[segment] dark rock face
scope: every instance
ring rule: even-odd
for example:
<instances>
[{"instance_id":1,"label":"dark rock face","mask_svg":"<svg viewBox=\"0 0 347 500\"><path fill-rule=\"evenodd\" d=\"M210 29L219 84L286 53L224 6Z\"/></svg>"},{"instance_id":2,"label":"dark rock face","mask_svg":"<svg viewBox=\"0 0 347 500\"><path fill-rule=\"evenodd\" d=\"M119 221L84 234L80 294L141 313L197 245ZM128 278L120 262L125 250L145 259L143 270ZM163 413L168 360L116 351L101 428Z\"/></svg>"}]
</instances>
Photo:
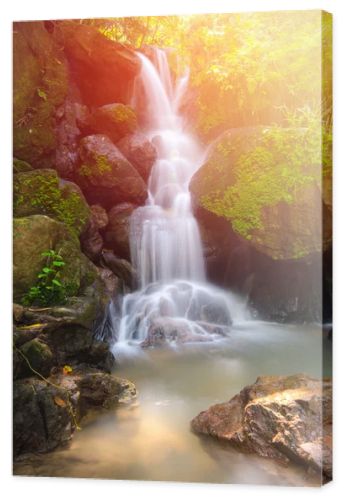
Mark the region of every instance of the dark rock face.
<instances>
[{"instance_id":1,"label":"dark rock face","mask_svg":"<svg viewBox=\"0 0 347 500\"><path fill-rule=\"evenodd\" d=\"M147 194L147 189L145 183L136 170L122 154L107 136L99 134L87 136L81 140L79 153L80 155L81 164L78 170L78 182L87 198L91 204L99 203L106 207L110 207L121 201L128 201L137 204L141 204L146 200Z\"/></svg>"},{"instance_id":2,"label":"dark rock face","mask_svg":"<svg viewBox=\"0 0 347 500\"><path fill-rule=\"evenodd\" d=\"M100 107L91 113L88 120L88 127L91 134L102 134L107 135L115 143L128 134L135 132L137 125L137 120L135 112L130 106L119 103L112 103Z\"/></svg>"},{"instance_id":3,"label":"dark rock face","mask_svg":"<svg viewBox=\"0 0 347 500\"><path fill-rule=\"evenodd\" d=\"M135 271L129 261L125 259L121 259L114 255L113 251L103 251L101 260L103 264L109 268L123 283L126 287L131 289L136 280Z\"/></svg>"},{"instance_id":4,"label":"dark rock face","mask_svg":"<svg viewBox=\"0 0 347 500\"><path fill-rule=\"evenodd\" d=\"M133 81L140 68L140 62L135 53L124 46L104 37L95 27L82 25L69 21L59 23L57 37L61 37L65 54L71 69L72 76L81 93L84 103L90 106L100 106L114 102L127 103L131 95Z\"/></svg>"},{"instance_id":5,"label":"dark rock face","mask_svg":"<svg viewBox=\"0 0 347 500\"><path fill-rule=\"evenodd\" d=\"M32 164L35 168L52 166L54 158L54 153L58 143L56 127L56 111L64 103L68 90L68 71L65 58L56 40L45 30L43 22L24 22L22 23L14 23L13 35L14 59L14 86L13 143L15 156Z\"/></svg>"},{"instance_id":6,"label":"dark rock face","mask_svg":"<svg viewBox=\"0 0 347 500\"><path fill-rule=\"evenodd\" d=\"M254 384L246 387L228 402L215 405L202 412L192 420L191 425L194 432L205 434L225 440L242 451L256 453L262 456L277 459L283 462L295 461L324 474L327 479L331 478L332 472L331 433L332 429L332 389L331 382L326 381L322 382L304 375L282 376L259 377Z\"/></svg>"},{"instance_id":7,"label":"dark rock face","mask_svg":"<svg viewBox=\"0 0 347 500\"><path fill-rule=\"evenodd\" d=\"M108 212L109 223L105 230L105 241L106 247L114 250L117 255L126 259L130 259L129 231L130 227L130 217L136 206L130 203L122 203L115 206Z\"/></svg>"},{"instance_id":8,"label":"dark rock face","mask_svg":"<svg viewBox=\"0 0 347 500\"><path fill-rule=\"evenodd\" d=\"M322 317L322 259L325 263L325 254L316 253L301 259L275 260L254 248L251 244L238 236L224 219L208 213L204 210L198 209L196 213L199 223L209 281L234 291L248 298L248 306L257 317L274 321L285 322L320 321ZM331 275L331 265L323 275L325 290L327 281ZM329 312L325 317L329 321Z\"/></svg>"},{"instance_id":9,"label":"dark rock face","mask_svg":"<svg viewBox=\"0 0 347 500\"><path fill-rule=\"evenodd\" d=\"M135 133L136 134L128 135L120 140L116 145L123 154L137 170L143 179L147 182L148 179L157 156L156 148L143 134Z\"/></svg>"},{"instance_id":10,"label":"dark rock face","mask_svg":"<svg viewBox=\"0 0 347 500\"><path fill-rule=\"evenodd\" d=\"M33 378L29 378L14 382L13 426L14 430L14 456L16 457L25 453L40 452L47 452L70 440L78 422L92 409L109 408L117 404L130 403L137 395L135 386L128 380L118 378L113 375L95 371L91 372L78 371L65 377L61 372L49 378L47 382Z\"/></svg>"},{"instance_id":11,"label":"dark rock face","mask_svg":"<svg viewBox=\"0 0 347 500\"><path fill-rule=\"evenodd\" d=\"M20 364L20 368L16 370L15 378L21 378L32 375L32 372L27 363L27 359L32 368L44 376L48 376L53 366L54 358L51 350L48 345L41 340L36 338L35 338L23 344L20 348L19 358ZM24 360L23 356L25 356L26 360Z\"/></svg>"},{"instance_id":12,"label":"dark rock face","mask_svg":"<svg viewBox=\"0 0 347 500\"><path fill-rule=\"evenodd\" d=\"M73 407L68 400L66 392L62 389L54 387L41 380L30 378L25 380L15 382L13 389L13 429L14 443L13 448L15 456L29 452L46 452L53 449L59 445L67 442L71 437L74 427L72 416Z\"/></svg>"}]
</instances>

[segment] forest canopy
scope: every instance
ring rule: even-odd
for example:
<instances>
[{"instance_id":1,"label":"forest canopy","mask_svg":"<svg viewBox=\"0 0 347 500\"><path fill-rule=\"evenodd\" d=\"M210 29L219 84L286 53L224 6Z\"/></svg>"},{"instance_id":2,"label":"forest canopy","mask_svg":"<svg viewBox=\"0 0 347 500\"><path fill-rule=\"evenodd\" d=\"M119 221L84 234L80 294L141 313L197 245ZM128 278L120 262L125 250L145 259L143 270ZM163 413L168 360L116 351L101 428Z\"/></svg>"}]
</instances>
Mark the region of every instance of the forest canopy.
<instances>
[{"instance_id":1,"label":"forest canopy","mask_svg":"<svg viewBox=\"0 0 347 500\"><path fill-rule=\"evenodd\" d=\"M187 99L187 105L194 110L195 126L202 139L212 140L227 128L248 126L278 124L288 126L312 126L321 122L321 78L323 69L324 103L324 120L326 132L330 133L331 117L331 62L328 58L331 51L331 19L320 11L293 11L289 12L275 12L178 16L158 16L104 19L81 21L96 25L104 35L120 43L142 50L153 45L169 49L173 71L181 72L186 65L190 69L191 91ZM321 48L323 44L324 67L321 63Z\"/></svg>"}]
</instances>

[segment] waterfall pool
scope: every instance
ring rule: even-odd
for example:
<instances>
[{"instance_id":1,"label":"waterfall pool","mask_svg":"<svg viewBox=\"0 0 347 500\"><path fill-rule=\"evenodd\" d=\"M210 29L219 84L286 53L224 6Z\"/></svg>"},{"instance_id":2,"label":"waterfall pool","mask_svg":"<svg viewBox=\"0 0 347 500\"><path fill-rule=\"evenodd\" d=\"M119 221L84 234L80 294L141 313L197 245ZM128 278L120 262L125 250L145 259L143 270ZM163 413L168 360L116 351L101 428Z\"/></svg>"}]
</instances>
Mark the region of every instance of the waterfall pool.
<instances>
[{"instance_id":1,"label":"waterfall pool","mask_svg":"<svg viewBox=\"0 0 347 500\"><path fill-rule=\"evenodd\" d=\"M285 467L271 460L235 451L229 446L211 438L200 437L190 432L190 420L201 411L218 402L227 401L246 385L254 382L259 375L284 375L302 372L321 378L321 363L323 351L322 330L318 325L297 326L258 322L245 322L233 327L229 339L201 344L188 344L179 347L143 350L140 356L127 358L119 363L115 372L119 376L128 378L135 383L139 394L136 402L128 406L120 406L83 425L81 431L76 433L68 447L46 454L28 458L14 465L14 473L22 475L176 481L190 482L267 484L303 486L319 484L319 478L309 477L301 467L292 465ZM324 376L330 376L330 366L326 363ZM330 347L329 340L323 350L327 353Z\"/></svg>"}]
</instances>

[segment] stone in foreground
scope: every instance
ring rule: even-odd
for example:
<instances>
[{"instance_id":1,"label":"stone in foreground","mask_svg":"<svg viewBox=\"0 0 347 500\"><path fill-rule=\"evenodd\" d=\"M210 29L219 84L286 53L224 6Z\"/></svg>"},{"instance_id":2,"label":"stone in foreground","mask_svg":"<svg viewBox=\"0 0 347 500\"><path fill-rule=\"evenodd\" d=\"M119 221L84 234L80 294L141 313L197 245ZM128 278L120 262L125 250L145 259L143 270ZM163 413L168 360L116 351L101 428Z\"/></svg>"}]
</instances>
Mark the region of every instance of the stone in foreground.
<instances>
[{"instance_id":1,"label":"stone in foreground","mask_svg":"<svg viewBox=\"0 0 347 500\"><path fill-rule=\"evenodd\" d=\"M332 388L331 381L322 382L302 374L288 376L270 376L258 377L255 383L246 387L228 402L214 405L194 418L191 423L192 430L197 433L205 434L227 441L242 451L256 453L262 456L276 459L286 463L292 461L322 473L324 481L332 478L332 453L331 449L332 421Z\"/></svg>"}]
</instances>

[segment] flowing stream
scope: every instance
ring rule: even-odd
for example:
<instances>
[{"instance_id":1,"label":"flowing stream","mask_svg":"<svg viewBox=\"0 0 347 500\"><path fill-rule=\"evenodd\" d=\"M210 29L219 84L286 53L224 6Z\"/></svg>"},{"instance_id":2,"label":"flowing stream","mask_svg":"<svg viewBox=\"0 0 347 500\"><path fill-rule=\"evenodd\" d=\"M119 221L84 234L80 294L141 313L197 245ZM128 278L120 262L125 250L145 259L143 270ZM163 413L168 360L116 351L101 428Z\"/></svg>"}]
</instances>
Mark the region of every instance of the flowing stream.
<instances>
[{"instance_id":1,"label":"flowing stream","mask_svg":"<svg viewBox=\"0 0 347 500\"><path fill-rule=\"evenodd\" d=\"M153 52L153 63L144 54L139 54L142 65L134 97L134 106L146 102L147 135L157 146L158 158L152 169L148 185L148 197L146 205L135 210L130 220L130 241L132 262L138 276L138 291L124 297L120 322L115 322L115 342L112 352L118 357L126 353L131 354L145 342L151 346L164 337L173 343L209 341L229 333L232 322L243 316L245 311L240 300L225 292L209 285L206 281L202 245L198 225L192 211L189 183L193 175L203 162L204 152L196 140L186 130L179 109L188 81L188 72L173 82L165 52L158 49Z\"/></svg>"},{"instance_id":2,"label":"flowing stream","mask_svg":"<svg viewBox=\"0 0 347 500\"><path fill-rule=\"evenodd\" d=\"M321 377L322 341L321 327L317 325L295 326L248 321L233 328L232 335L219 342L187 344L181 346L179 353L170 348L143 350L141 357L123 359L117 366L115 373L134 382L140 394L134 404L119 407L104 414L97 413L95 421L81 423L82 430L77 432L67 448L29 458L15 464L14 469L15 474L44 476L104 478L115 479L258 484L291 485L297 486L318 485L320 478L307 476L302 468L291 465L285 468L272 460L238 452L231 447L212 438L197 436L190 431L190 421L201 411L218 402L227 401L246 385L254 382L259 375L266 374L283 375L304 372L317 377ZM327 364L325 376L330 374Z\"/></svg>"}]
</instances>

